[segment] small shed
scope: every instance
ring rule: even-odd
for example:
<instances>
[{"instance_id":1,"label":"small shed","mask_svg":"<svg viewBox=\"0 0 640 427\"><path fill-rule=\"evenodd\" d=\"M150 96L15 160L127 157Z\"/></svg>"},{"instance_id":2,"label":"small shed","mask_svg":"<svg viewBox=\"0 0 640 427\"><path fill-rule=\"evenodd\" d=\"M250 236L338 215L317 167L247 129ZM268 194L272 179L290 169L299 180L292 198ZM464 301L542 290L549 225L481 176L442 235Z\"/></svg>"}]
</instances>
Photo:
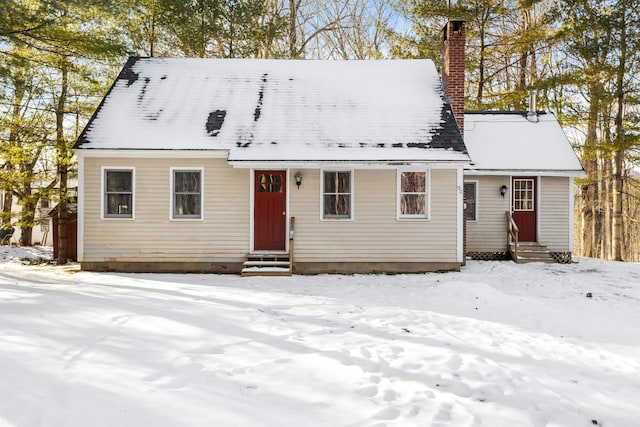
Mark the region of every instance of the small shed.
<instances>
[{"instance_id":1,"label":"small shed","mask_svg":"<svg viewBox=\"0 0 640 427\"><path fill-rule=\"evenodd\" d=\"M77 261L77 203L69 203L67 206L67 259ZM59 251L59 243L58 239L59 233L59 226L58 228L59 220L59 204L50 211L49 215L52 219L53 227L53 258L57 260Z\"/></svg>"}]
</instances>

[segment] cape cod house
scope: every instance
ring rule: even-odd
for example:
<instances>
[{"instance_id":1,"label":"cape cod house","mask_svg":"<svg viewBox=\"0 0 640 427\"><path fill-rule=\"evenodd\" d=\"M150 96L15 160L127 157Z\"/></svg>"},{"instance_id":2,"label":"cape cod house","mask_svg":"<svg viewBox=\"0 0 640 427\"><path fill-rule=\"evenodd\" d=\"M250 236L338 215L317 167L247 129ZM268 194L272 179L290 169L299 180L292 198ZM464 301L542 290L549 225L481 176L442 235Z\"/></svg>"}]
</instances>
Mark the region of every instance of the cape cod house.
<instances>
[{"instance_id":1,"label":"cape cod house","mask_svg":"<svg viewBox=\"0 0 640 427\"><path fill-rule=\"evenodd\" d=\"M571 253L571 178L581 167L567 163L549 168L531 163L525 169L502 162L498 170L479 153L477 163L462 139L463 128L471 128L470 135L479 135L486 121L464 116L464 22L451 21L443 32L444 65L442 82L431 60L345 61L314 61L130 58L74 146L79 161L78 256L84 270L240 272L251 274L354 272L416 272L459 269L465 258L465 215L468 219L467 251L487 257L508 251L506 227L510 200L526 207L530 196L538 201L535 238L520 236L544 244L549 236L557 253ZM555 134L552 143L572 150L563 134ZM482 152L482 140L473 137L470 146ZM533 179L537 187L527 194L529 182L518 179ZM502 199L501 185L515 189ZM540 127L552 116L536 115ZM555 204L547 204L548 188ZM553 210L564 203L561 213ZM466 210L463 192L467 189Z\"/></svg>"}]
</instances>

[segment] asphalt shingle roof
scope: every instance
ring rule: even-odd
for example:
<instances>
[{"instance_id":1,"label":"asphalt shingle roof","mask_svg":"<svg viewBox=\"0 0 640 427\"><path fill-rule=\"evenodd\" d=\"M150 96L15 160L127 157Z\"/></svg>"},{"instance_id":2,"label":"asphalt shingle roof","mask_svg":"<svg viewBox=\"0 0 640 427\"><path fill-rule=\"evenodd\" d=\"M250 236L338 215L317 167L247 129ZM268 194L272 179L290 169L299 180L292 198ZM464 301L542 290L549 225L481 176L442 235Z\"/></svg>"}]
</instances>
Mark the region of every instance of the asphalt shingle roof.
<instances>
[{"instance_id":1,"label":"asphalt shingle roof","mask_svg":"<svg viewBox=\"0 0 640 427\"><path fill-rule=\"evenodd\" d=\"M229 160L237 161L400 160L468 161L467 153L434 65L431 60L339 61L260 60L174 58L130 58L114 84L76 143L75 149L229 150Z\"/></svg>"}]
</instances>

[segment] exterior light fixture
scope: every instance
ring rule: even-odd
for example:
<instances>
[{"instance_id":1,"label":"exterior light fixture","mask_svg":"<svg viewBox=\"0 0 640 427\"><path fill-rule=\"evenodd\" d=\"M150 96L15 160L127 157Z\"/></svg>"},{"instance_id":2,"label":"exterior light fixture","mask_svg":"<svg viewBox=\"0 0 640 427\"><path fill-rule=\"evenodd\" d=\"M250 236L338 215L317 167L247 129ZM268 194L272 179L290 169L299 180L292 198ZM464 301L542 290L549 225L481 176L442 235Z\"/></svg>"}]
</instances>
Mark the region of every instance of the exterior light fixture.
<instances>
[{"instance_id":1,"label":"exterior light fixture","mask_svg":"<svg viewBox=\"0 0 640 427\"><path fill-rule=\"evenodd\" d=\"M503 198L504 198L506 193L507 193L508 189L506 185L502 185L500 188L500 193Z\"/></svg>"},{"instance_id":2,"label":"exterior light fixture","mask_svg":"<svg viewBox=\"0 0 640 427\"><path fill-rule=\"evenodd\" d=\"M298 190L300 188L302 181L302 176L301 172L298 171L295 175L295 182L297 186Z\"/></svg>"}]
</instances>

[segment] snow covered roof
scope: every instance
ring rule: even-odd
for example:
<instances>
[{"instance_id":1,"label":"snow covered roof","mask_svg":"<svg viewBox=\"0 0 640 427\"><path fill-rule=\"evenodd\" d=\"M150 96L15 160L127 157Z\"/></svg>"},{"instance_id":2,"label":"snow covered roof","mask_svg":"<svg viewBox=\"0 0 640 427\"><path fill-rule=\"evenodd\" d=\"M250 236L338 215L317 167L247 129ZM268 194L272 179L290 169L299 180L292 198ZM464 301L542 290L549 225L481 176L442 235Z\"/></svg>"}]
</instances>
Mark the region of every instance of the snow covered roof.
<instances>
[{"instance_id":1,"label":"snow covered roof","mask_svg":"<svg viewBox=\"0 0 640 427\"><path fill-rule=\"evenodd\" d=\"M433 62L429 60L345 61L209 59L186 58L131 58L76 143L75 149L228 150L231 161L416 160L469 161L468 156Z\"/></svg>"},{"instance_id":2,"label":"snow covered roof","mask_svg":"<svg viewBox=\"0 0 640 427\"><path fill-rule=\"evenodd\" d=\"M482 171L499 171L562 172L579 175L584 171L578 158L553 113L539 112L529 117L526 112L466 111L465 116L465 143L472 161L467 169Z\"/></svg>"}]
</instances>

